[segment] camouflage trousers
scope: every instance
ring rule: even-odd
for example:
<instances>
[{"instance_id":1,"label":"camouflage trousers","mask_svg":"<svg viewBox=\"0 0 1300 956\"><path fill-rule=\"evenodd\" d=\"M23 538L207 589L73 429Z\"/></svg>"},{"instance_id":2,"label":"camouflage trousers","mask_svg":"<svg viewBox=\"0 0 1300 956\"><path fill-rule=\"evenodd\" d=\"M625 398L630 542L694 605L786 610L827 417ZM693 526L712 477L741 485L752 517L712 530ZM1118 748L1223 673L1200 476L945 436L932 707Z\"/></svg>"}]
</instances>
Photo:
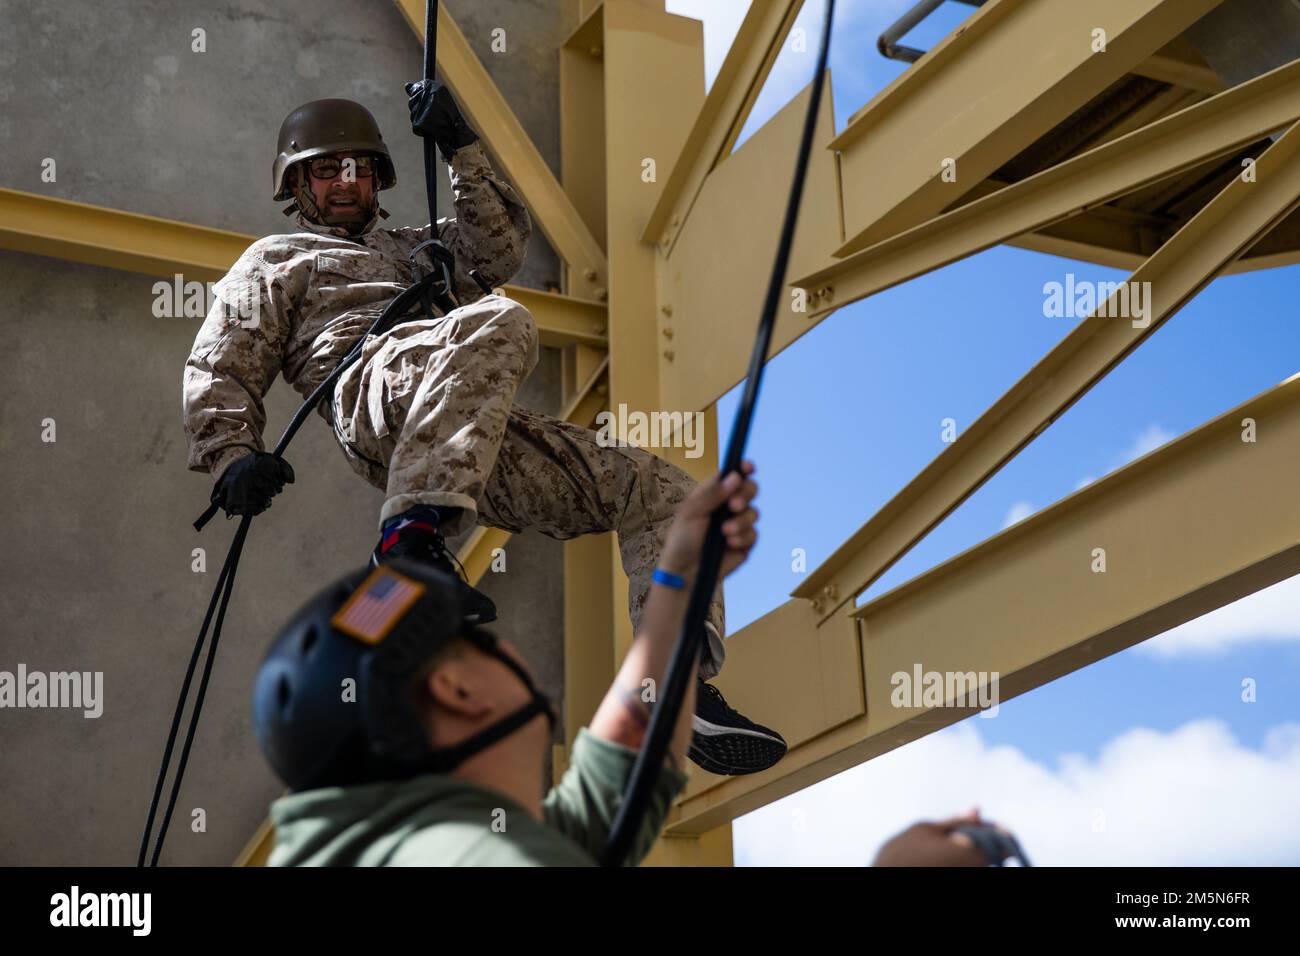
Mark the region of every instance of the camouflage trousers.
<instances>
[{"instance_id":1,"label":"camouflage trousers","mask_svg":"<svg viewBox=\"0 0 1300 956\"><path fill-rule=\"evenodd\" d=\"M438 507L443 514L442 532L454 536L478 523L516 533L530 527L559 540L592 533L617 532L623 568L630 581L629 608L634 629L638 628L654 570L677 505L695 484L683 470L641 449L600 445L594 431L515 405L515 390L538 362L537 329L529 312L511 299L491 294L440 319L409 321L365 343L361 358L342 375L334 391L334 432L353 469L387 494L379 524L421 503ZM717 674L723 662L724 614L720 588L709 610L708 651L701 659L700 674L707 678Z\"/></svg>"}]
</instances>

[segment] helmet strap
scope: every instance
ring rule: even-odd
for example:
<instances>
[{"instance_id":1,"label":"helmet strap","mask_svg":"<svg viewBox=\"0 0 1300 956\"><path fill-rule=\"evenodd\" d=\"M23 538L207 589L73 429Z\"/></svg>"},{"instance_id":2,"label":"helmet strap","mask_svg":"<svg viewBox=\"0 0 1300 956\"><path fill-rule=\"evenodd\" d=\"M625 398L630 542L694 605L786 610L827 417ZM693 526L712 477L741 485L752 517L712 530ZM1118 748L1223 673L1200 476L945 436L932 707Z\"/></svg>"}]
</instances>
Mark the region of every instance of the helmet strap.
<instances>
[{"instance_id":1,"label":"helmet strap","mask_svg":"<svg viewBox=\"0 0 1300 956\"><path fill-rule=\"evenodd\" d=\"M460 743L450 747L431 749L429 756L429 771L447 774L470 757L490 747L525 725L539 714L545 714L552 730L558 719L547 696L539 691L526 671L513 659L500 650L495 638L485 632L471 629L467 637L481 650L498 659L516 674L530 692L530 701L495 723Z\"/></svg>"},{"instance_id":2,"label":"helmet strap","mask_svg":"<svg viewBox=\"0 0 1300 956\"><path fill-rule=\"evenodd\" d=\"M404 728L388 739L388 746L382 748L386 760L403 767L405 777L427 773L448 773L476 754L494 745L530 722L539 714L545 715L553 731L557 718L549 698L537 688L528 674L516 661L501 651L494 635L476 628L469 628L461 635L479 649L499 660L521 680L530 693L529 701L498 721L459 743L449 747L431 748L424 739L422 730L418 731L419 742L412 736L417 732L414 727ZM382 719L389 721L403 718L389 709Z\"/></svg>"}]
</instances>

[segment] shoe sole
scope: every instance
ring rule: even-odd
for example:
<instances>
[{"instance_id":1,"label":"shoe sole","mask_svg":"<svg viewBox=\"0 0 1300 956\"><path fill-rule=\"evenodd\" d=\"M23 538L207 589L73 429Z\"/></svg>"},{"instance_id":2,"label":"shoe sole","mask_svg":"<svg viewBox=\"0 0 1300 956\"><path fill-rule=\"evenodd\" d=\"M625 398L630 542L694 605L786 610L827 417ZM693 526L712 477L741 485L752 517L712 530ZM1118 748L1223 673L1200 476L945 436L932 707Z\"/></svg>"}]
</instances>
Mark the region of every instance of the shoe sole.
<instances>
[{"instance_id":1,"label":"shoe sole","mask_svg":"<svg viewBox=\"0 0 1300 956\"><path fill-rule=\"evenodd\" d=\"M693 732L688 753L691 760L706 771L723 776L737 776L760 772L774 766L788 750L786 743L765 733L715 725L693 716Z\"/></svg>"}]
</instances>

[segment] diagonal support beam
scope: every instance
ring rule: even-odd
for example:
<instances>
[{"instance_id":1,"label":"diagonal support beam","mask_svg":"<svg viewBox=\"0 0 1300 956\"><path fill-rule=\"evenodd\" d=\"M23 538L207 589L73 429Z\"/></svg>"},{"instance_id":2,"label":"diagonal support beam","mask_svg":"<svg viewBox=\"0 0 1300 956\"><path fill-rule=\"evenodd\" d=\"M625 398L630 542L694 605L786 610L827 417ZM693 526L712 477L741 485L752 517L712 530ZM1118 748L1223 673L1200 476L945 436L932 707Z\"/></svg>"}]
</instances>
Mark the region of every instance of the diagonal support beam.
<instances>
[{"instance_id":1,"label":"diagonal support beam","mask_svg":"<svg viewBox=\"0 0 1300 956\"><path fill-rule=\"evenodd\" d=\"M908 69L859 113L830 147L841 151L846 241L836 255L848 255L925 221L957 202L990 174L1217 6L1218 0L990 0L926 56L922 69ZM1094 52L1099 30L1104 31L1105 52ZM900 151L906 151L907 161L899 162ZM943 174L955 170L955 180Z\"/></svg>"},{"instance_id":2,"label":"diagonal support beam","mask_svg":"<svg viewBox=\"0 0 1300 956\"><path fill-rule=\"evenodd\" d=\"M806 736L774 769L753 776L696 780L669 818L670 833L702 832L973 714L971 707L894 707L891 675L915 669L946 674L997 673L1000 703L1300 572L1300 511L1293 500L1300 483L1300 379L1299 375L860 608L854 617L859 626L866 713L845 722L822 721L820 734ZM785 699L814 700L822 686L807 670L785 669L777 647L752 649L745 629L729 640L728 669L740 664L757 684L747 692L766 706ZM813 648L809 623L782 636L806 652ZM1256 421L1256 442L1243 441L1243 419ZM1106 572L1093 572L1098 548L1105 550Z\"/></svg>"},{"instance_id":3,"label":"diagonal support beam","mask_svg":"<svg viewBox=\"0 0 1300 956\"><path fill-rule=\"evenodd\" d=\"M1300 124L1296 124L1258 158L1256 182L1235 179L1128 280L1148 290L1146 326L1116 316L1118 293L1085 320L804 581L794 594L817 602L823 615L832 614L873 582L917 542L1230 264L1300 203Z\"/></svg>"},{"instance_id":4,"label":"diagonal support beam","mask_svg":"<svg viewBox=\"0 0 1300 956\"><path fill-rule=\"evenodd\" d=\"M582 298L597 299L608 286L608 264L604 252L519 121L487 73L444 5L438 6L438 66L442 76L473 125L491 149L556 252L579 278L580 287L568 291ZM424 0L394 0L421 42L424 37Z\"/></svg>"},{"instance_id":5,"label":"diagonal support beam","mask_svg":"<svg viewBox=\"0 0 1300 956\"><path fill-rule=\"evenodd\" d=\"M644 241L661 244L661 250L667 254L678 233L681 223L685 222L708 175L731 151L803 4L803 0L753 0L670 174L642 235Z\"/></svg>"},{"instance_id":6,"label":"diagonal support beam","mask_svg":"<svg viewBox=\"0 0 1300 956\"><path fill-rule=\"evenodd\" d=\"M833 308L838 308L992 247L1040 229L1191 168L1207 160L1229 154L1300 118L1300 64L1298 60L938 217L799 279L795 284L809 290L833 288Z\"/></svg>"}]
</instances>

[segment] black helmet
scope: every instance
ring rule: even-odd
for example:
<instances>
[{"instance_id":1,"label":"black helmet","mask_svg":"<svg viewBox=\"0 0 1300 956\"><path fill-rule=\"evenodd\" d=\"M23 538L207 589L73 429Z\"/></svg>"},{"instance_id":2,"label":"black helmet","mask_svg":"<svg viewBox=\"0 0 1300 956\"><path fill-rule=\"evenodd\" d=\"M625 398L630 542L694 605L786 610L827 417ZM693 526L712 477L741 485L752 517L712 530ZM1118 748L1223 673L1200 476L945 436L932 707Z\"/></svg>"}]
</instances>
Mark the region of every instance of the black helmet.
<instances>
[{"instance_id":1,"label":"black helmet","mask_svg":"<svg viewBox=\"0 0 1300 956\"><path fill-rule=\"evenodd\" d=\"M292 791L402 779L424 773L446 772L544 712L554 724L550 702L536 689L526 671L500 649L493 634L465 624L461 613L461 581L423 565L400 560L349 574L311 599L279 634L259 670L254 687L254 725L257 738L271 766ZM497 723L453 748L431 749L415 706L411 680L436 651L458 637L497 657L520 677L533 695L531 701Z\"/></svg>"}]
</instances>

